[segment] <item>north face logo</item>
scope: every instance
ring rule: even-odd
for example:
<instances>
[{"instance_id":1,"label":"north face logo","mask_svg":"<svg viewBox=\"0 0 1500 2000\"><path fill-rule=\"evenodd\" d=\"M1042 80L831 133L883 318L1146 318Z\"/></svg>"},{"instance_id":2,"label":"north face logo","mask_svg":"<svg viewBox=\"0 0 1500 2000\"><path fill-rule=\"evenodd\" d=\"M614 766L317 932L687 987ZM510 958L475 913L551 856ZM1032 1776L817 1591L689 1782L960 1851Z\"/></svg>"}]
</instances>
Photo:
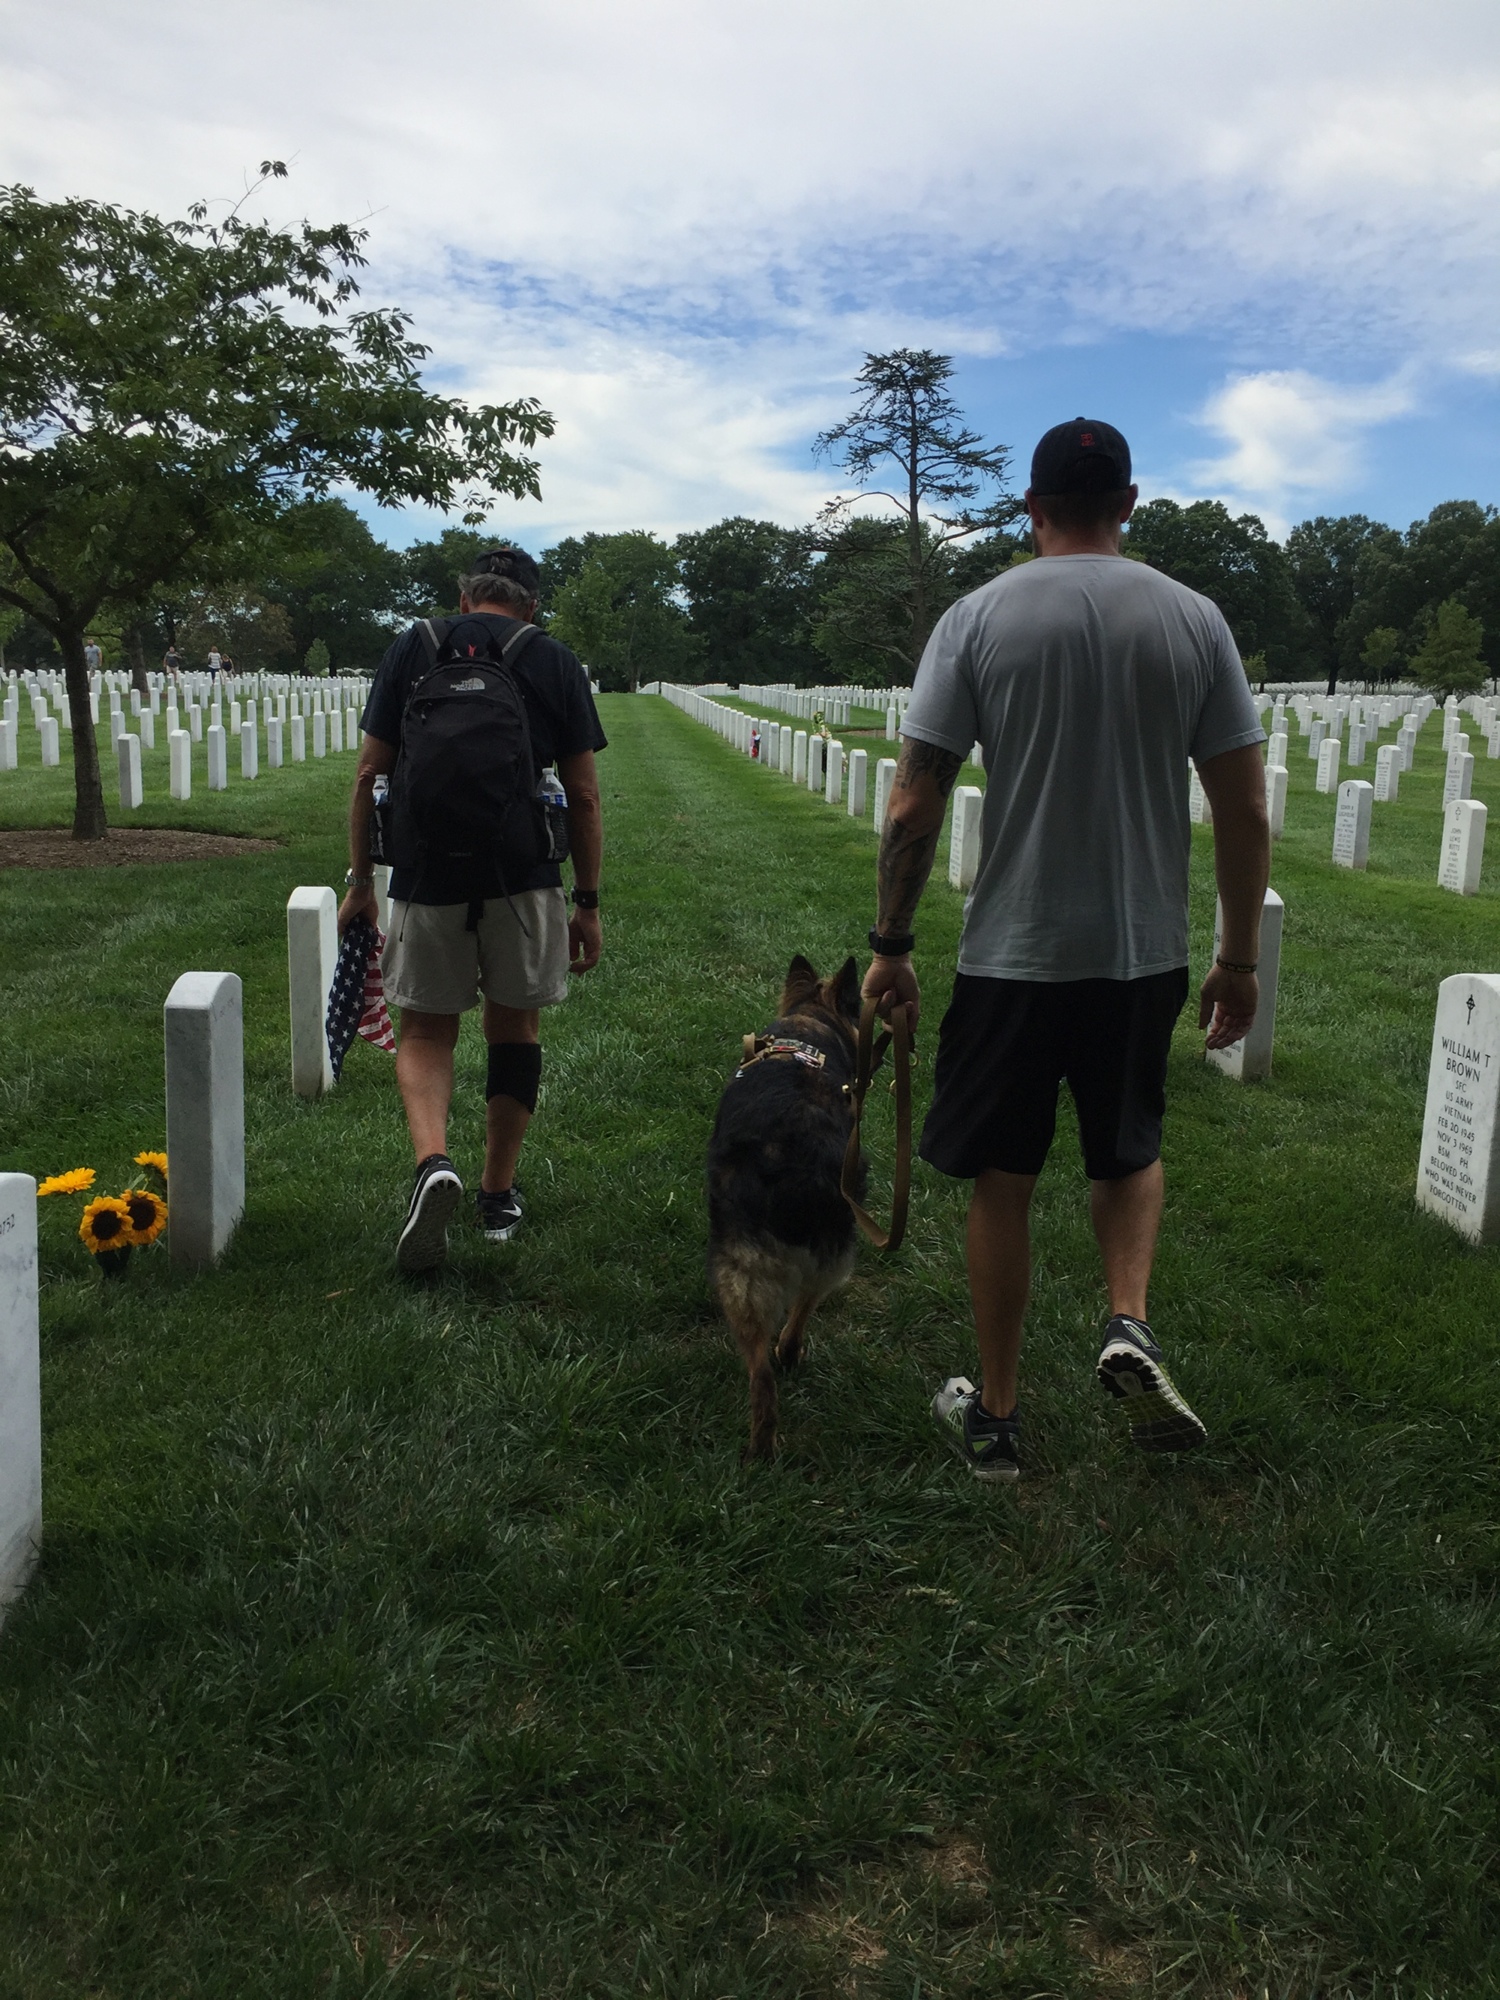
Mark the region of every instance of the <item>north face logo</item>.
<instances>
[{"instance_id":1,"label":"north face logo","mask_svg":"<svg viewBox=\"0 0 1500 2000\"><path fill-rule=\"evenodd\" d=\"M467 680L450 683L450 691L457 692L484 691L486 683L480 675Z\"/></svg>"}]
</instances>

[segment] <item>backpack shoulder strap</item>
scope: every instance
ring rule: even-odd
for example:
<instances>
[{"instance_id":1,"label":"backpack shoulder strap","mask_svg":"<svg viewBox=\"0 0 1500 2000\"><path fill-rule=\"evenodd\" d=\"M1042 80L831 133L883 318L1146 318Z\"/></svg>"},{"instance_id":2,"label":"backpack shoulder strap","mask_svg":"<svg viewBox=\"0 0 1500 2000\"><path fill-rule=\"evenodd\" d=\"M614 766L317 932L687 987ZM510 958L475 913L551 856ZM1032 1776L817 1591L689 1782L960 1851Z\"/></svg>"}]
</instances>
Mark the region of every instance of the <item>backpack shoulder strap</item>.
<instances>
[{"instance_id":1,"label":"backpack shoulder strap","mask_svg":"<svg viewBox=\"0 0 1500 2000\"><path fill-rule=\"evenodd\" d=\"M507 639L499 655L501 662L508 665L539 632L539 628L532 623L521 624L519 630Z\"/></svg>"}]
</instances>

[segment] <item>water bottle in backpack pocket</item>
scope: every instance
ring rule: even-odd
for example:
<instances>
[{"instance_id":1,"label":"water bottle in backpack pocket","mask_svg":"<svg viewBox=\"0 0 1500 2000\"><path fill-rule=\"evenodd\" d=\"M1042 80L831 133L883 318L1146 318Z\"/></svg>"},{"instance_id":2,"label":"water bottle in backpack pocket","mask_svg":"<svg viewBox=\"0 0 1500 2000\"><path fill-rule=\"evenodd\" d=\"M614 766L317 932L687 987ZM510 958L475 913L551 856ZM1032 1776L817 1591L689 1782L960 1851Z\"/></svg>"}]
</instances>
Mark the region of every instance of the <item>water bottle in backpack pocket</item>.
<instances>
[{"instance_id":1,"label":"water bottle in backpack pocket","mask_svg":"<svg viewBox=\"0 0 1500 2000\"><path fill-rule=\"evenodd\" d=\"M537 793L537 800L542 858L549 862L560 862L567 858L570 850L566 792L555 770L550 766L543 772Z\"/></svg>"}]
</instances>

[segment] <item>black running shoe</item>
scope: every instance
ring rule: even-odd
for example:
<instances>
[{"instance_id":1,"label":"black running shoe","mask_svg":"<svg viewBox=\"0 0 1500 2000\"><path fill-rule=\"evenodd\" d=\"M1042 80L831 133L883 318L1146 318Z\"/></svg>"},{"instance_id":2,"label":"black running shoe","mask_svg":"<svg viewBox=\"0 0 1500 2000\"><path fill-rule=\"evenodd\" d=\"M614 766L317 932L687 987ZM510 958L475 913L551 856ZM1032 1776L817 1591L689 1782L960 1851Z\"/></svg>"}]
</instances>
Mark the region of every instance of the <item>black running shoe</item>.
<instances>
[{"instance_id":1,"label":"black running shoe","mask_svg":"<svg viewBox=\"0 0 1500 2000\"><path fill-rule=\"evenodd\" d=\"M1122 1403L1134 1444L1144 1452L1173 1453L1194 1449L1206 1442L1207 1430L1174 1387L1162 1363L1161 1350L1145 1322L1119 1314L1109 1321L1096 1367L1097 1376L1104 1390Z\"/></svg>"},{"instance_id":2,"label":"black running shoe","mask_svg":"<svg viewBox=\"0 0 1500 2000\"><path fill-rule=\"evenodd\" d=\"M950 1378L933 1398L931 1408L935 1422L976 1479L988 1483L1015 1482L1019 1476L1018 1449L1020 1425L1017 1411L1005 1418L995 1418L982 1408L978 1391L966 1377Z\"/></svg>"},{"instance_id":3,"label":"black running shoe","mask_svg":"<svg viewBox=\"0 0 1500 2000\"><path fill-rule=\"evenodd\" d=\"M523 1217L523 1206L518 1190L513 1187L505 1191L490 1192L480 1188L476 1201L476 1220L486 1239L495 1243L504 1243L513 1237L521 1225Z\"/></svg>"},{"instance_id":4,"label":"black running shoe","mask_svg":"<svg viewBox=\"0 0 1500 2000\"><path fill-rule=\"evenodd\" d=\"M447 1227L462 1196L462 1184L450 1158L439 1153L423 1160L418 1168L406 1222L397 1244L396 1261L400 1271L412 1275L435 1269L447 1255Z\"/></svg>"}]
</instances>

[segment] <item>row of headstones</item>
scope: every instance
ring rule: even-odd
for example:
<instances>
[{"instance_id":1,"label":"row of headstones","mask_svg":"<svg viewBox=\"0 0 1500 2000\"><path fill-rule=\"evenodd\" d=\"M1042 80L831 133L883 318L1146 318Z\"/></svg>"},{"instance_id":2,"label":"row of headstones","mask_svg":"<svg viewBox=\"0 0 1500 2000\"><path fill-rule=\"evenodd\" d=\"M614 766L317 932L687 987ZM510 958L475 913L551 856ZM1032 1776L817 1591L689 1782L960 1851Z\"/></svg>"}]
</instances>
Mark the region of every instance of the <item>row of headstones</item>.
<instances>
[{"instance_id":1,"label":"row of headstones","mask_svg":"<svg viewBox=\"0 0 1500 2000\"><path fill-rule=\"evenodd\" d=\"M1418 733L1425 719L1408 714L1395 743L1378 748L1375 781L1338 779L1340 738L1311 736L1319 762L1316 790L1337 795L1332 857L1333 864L1358 871L1367 868L1374 804L1397 801L1401 773L1412 768ZM1446 762L1443 824L1437 868L1438 885L1459 894L1475 895L1480 885L1488 808L1471 797L1474 760L1465 733L1450 729L1445 721ZM1286 731L1274 728L1268 740L1265 773L1267 813L1273 840L1283 837L1289 777ZM1196 770L1189 766L1189 815L1194 824L1211 824L1212 810ZM1361 740L1351 762L1363 762L1365 744Z\"/></svg>"},{"instance_id":2,"label":"row of headstones","mask_svg":"<svg viewBox=\"0 0 1500 2000\"><path fill-rule=\"evenodd\" d=\"M709 698L730 698L757 709L772 709L809 723L821 716L829 727L849 727L856 706L885 714L887 739L894 739L911 698L911 688L872 688L848 686L805 688L776 684L746 684L712 683L699 686L695 691ZM667 694L671 684L652 682L640 688L644 694Z\"/></svg>"},{"instance_id":3,"label":"row of headstones","mask_svg":"<svg viewBox=\"0 0 1500 2000\"><path fill-rule=\"evenodd\" d=\"M845 801L848 816L863 820L869 805L869 753L858 748L846 754L842 742L732 708L697 689L661 683L660 694L765 769L784 775L836 806ZM966 892L973 886L978 867L983 791L975 786L957 786L953 794L948 875L951 886ZM883 825L898 762L883 757L876 762L873 795L873 822L877 830Z\"/></svg>"}]
</instances>

